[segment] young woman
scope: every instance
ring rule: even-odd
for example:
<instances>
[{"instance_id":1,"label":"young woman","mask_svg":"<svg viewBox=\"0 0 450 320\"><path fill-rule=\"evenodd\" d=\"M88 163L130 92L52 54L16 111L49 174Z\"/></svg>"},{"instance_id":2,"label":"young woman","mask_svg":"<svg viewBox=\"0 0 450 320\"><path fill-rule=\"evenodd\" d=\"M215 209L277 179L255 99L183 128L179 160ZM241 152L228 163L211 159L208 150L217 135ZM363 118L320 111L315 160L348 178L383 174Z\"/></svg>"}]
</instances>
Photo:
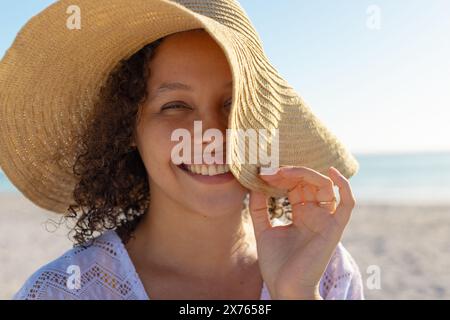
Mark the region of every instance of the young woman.
<instances>
[{"instance_id":1,"label":"young woman","mask_svg":"<svg viewBox=\"0 0 450 320\"><path fill-rule=\"evenodd\" d=\"M213 164L173 163L173 151L177 143L171 138L174 130L185 129L194 136L194 121L201 121L203 131L216 128L226 137L233 106L234 70L219 42L203 28L191 28L159 37L116 65L96 95L86 129L73 142L76 158L72 168L77 181L73 189L73 200L65 217L75 220L74 235L77 245L62 256L42 267L33 274L14 297L21 299L363 299L361 276L353 259L339 242L350 218L355 202L348 179L332 166L322 173L307 166L282 164L278 169L259 177L266 186L286 191L288 204L283 206L285 211L290 210L290 224L276 226L271 223L272 208L267 194L260 190L248 188L238 179L229 164L224 164L227 145L224 138L222 162ZM333 185L339 188L339 203L336 203ZM207 148L209 141L201 141L201 152ZM218 5L218 1L203 1L211 5ZM226 1L236 10L234 1Z\"/></svg>"}]
</instances>

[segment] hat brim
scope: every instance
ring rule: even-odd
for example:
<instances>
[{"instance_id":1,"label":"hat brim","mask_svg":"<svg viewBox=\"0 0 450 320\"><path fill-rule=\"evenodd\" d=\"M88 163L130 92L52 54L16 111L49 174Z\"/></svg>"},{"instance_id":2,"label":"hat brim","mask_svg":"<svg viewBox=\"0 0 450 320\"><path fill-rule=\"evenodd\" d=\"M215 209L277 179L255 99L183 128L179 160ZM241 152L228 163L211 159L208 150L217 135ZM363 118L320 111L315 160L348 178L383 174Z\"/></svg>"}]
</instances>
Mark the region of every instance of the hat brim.
<instances>
[{"instance_id":1,"label":"hat brim","mask_svg":"<svg viewBox=\"0 0 450 320\"><path fill-rule=\"evenodd\" d=\"M304 102L271 65L264 53L258 37L243 10L234 1L220 2L220 6L211 5L214 1L205 2L203 6L197 1L135 0L131 2L120 0L77 0L82 16L81 31L66 28L67 8L73 3L63 0L53 4L35 16L22 28L0 64L0 166L12 183L31 201L42 208L59 213L66 213L69 205L73 203L72 192L77 181L71 169L75 160L74 139L86 127L90 110L101 86L119 61L130 56L145 45L169 34L200 28L205 29L221 47L230 65L233 77L233 98L229 129L279 129L280 165L306 166L324 173L329 166L334 166L348 178L358 171L358 163L341 142L329 131ZM236 161L240 141L235 136L231 143L231 171L245 187L276 196L284 195L283 191L271 187L258 177L258 164L241 164ZM64 157L57 161L52 157L56 153L63 153Z\"/></svg>"}]
</instances>

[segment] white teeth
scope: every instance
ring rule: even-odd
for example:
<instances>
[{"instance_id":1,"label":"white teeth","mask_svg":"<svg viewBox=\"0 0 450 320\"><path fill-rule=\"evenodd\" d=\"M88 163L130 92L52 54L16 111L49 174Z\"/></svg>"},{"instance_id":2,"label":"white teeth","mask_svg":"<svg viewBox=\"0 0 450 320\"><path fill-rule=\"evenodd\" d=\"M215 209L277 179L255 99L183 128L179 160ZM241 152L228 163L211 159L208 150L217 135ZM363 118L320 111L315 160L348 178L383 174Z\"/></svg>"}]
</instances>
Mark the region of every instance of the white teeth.
<instances>
[{"instance_id":1,"label":"white teeth","mask_svg":"<svg viewBox=\"0 0 450 320\"><path fill-rule=\"evenodd\" d=\"M230 171L229 167L227 164L223 164L203 165L193 164L195 165L185 165L186 168L191 172L198 174L209 176L211 176L225 173Z\"/></svg>"},{"instance_id":2,"label":"white teeth","mask_svg":"<svg viewBox=\"0 0 450 320\"><path fill-rule=\"evenodd\" d=\"M216 166L208 166L208 172L209 176L216 175L217 173Z\"/></svg>"}]
</instances>

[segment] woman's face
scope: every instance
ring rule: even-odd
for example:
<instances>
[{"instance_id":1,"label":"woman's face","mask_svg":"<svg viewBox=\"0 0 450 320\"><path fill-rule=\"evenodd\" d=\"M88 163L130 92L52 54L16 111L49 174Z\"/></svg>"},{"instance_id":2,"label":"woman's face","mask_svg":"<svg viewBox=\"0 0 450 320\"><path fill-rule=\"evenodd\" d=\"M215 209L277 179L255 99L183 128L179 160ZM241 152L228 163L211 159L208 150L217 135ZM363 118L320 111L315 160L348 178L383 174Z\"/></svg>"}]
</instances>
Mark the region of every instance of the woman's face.
<instances>
[{"instance_id":1,"label":"woman's face","mask_svg":"<svg viewBox=\"0 0 450 320\"><path fill-rule=\"evenodd\" d=\"M150 65L150 76L148 82L148 99L142 106L136 133L136 143L148 173L152 200L155 195L162 194L186 208L211 216L241 208L246 189L242 187L230 172L219 174L225 168L215 165L206 165L203 157L200 165L195 167L174 164L171 156L172 150L180 141L171 141L171 135L177 129L186 129L192 138L189 143L191 147L190 156L193 164L194 157L194 143L198 143L202 154L209 141L194 140L194 121L201 121L202 133L211 128L220 130L223 138L223 151L225 151L227 127L232 95L232 77L227 60L219 46L205 31L198 30L174 34L167 37L156 50ZM224 152L221 163L226 161Z\"/></svg>"}]
</instances>

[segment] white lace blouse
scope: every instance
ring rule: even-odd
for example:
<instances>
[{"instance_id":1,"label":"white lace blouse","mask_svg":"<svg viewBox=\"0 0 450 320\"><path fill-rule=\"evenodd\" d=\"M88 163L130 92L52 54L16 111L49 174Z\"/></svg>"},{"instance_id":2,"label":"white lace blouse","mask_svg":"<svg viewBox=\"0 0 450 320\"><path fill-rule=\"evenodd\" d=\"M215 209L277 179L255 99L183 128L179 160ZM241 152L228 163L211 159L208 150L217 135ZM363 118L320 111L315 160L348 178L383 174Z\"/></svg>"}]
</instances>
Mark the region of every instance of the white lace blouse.
<instances>
[{"instance_id":1,"label":"white lace blouse","mask_svg":"<svg viewBox=\"0 0 450 320\"><path fill-rule=\"evenodd\" d=\"M43 266L31 275L19 291L14 295L13 299L51 300L60 299L95 299L99 300L120 299L132 299L145 300L152 299L147 294L123 243L115 231L111 230L94 239L91 246L87 247L75 246L57 259ZM358 267L351 256L341 243L339 243L322 277L320 284L320 293L324 299L364 299L361 275ZM270 300L270 294L264 282L261 294L261 300Z\"/></svg>"}]
</instances>

